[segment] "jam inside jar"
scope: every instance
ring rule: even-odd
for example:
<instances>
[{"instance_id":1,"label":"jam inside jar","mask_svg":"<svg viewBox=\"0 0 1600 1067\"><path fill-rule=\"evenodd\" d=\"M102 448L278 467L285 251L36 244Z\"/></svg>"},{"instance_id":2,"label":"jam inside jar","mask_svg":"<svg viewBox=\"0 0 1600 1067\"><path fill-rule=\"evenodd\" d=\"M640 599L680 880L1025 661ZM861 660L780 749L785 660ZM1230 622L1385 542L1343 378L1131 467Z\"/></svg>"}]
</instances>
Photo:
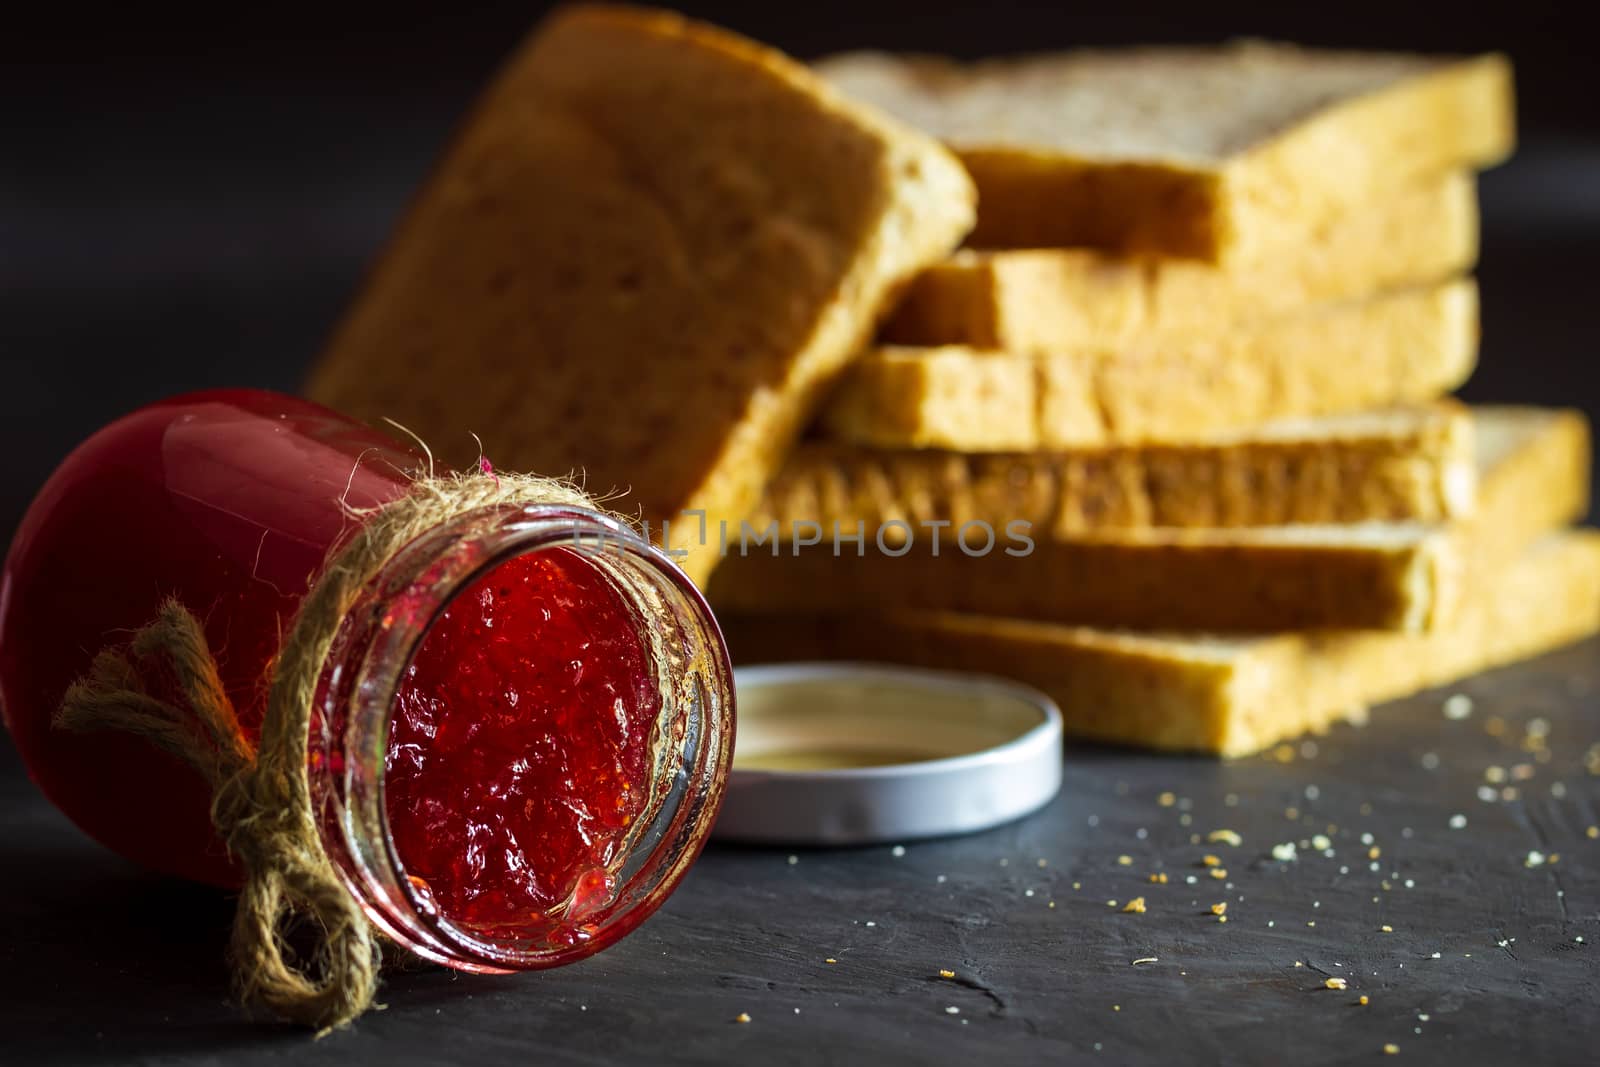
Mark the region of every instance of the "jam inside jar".
<instances>
[{"instance_id":1,"label":"jam inside jar","mask_svg":"<svg viewBox=\"0 0 1600 1067\"><path fill-rule=\"evenodd\" d=\"M542 504L484 506L439 522L388 561L339 620L311 708L307 779L323 846L341 879L377 927L419 955L466 970L498 971L550 966L588 955L634 929L671 893L704 843L719 804L732 746L733 696L727 653L706 602L668 558L624 526L587 509ZM146 407L108 426L71 454L38 495L14 538L0 585L0 705L30 774L54 803L101 843L151 868L226 886L240 877L210 825L206 786L187 766L130 735L59 731L50 722L68 684L86 672L97 649L122 643L172 596L202 621L224 687L248 740L256 740L278 645L329 556L372 512L407 492L422 463L384 435L313 404L277 394L242 390L187 395Z\"/></svg>"},{"instance_id":2,"label":"jam inside jar","mask_svg":"<svg viewBox=\"0 0 1600 1067\"><path fill-rule=\"evenodd\" d=\"M616 890L611 867L651 800L652 750L663 702L648 650L629 619L628 606L594 565L572 550L554 549L502 563L458 595L433 624L406 670L391 720L385 771L385 810L397 854L411 883L444 917L490 935L538 934L568 940Z\"/></svg>"}]
</instances>

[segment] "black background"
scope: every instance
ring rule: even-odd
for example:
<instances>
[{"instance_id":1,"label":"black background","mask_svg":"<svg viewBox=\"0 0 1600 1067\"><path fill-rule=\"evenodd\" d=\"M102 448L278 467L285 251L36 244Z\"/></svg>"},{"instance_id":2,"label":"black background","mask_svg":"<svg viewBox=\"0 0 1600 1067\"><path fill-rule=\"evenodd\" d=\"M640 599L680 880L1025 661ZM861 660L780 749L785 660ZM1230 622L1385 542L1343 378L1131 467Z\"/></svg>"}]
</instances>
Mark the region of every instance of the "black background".
<instances>
[{"instance_id":1,"label":"black background","mask_svg":"<svg viewBox=\"0 0 1600 1067\"><path fill-rule=\"evenodd\" d=\"M897 861L885 849L802 855L713 849L657 921L598 960L550 974L484 981L435 971L390 981L387 1011L320 1043L270 1025L243 1025L223 993L228 900L140 873L84 840L38 798L0 741L0 1060L168 1058L198 1062L607 1060L861 1061L1370 1062L1393 1039L1409 1061L1584 1062L1595 1046L1600 898L1585 829L1600 802L1578 759L1596 735L1597 646L1591 641L1533 665L1467 682L1482 710L1471 723L1441 724L1436 694L1387 710L1368 731L1337 730L1313 757L1229 763L1071 750L1066 791L1047 813L996 833L917 847ZM543 7L492 3L370 9L332 4L101 9L76 3L6 13L0 36L0 536L6 536L51 465L97 425L149 398L209 384L295 388L368 262L479 85ZM1082 45L1267 36L1326 45L1469 52L1501 48L1517 63L1523 148L1515 161L1483 178L1485 353L1468 398L1570 404L1600 413L1592 327L1600 308L1600 128L1593 115L1592 43L1576 6L1237 3L917 5L861 3L686 4L687 10L807 56L847 47L894 47L979 55ZM1473 797L1483 764L1524 758L1478 728L1490 710L1513 724L1547 715L1560 754L1516 803L1482 805ZM1199 855L1187 835L1225 824L1241 830L1231 927L1216 926L1205 905L1223 893L1182 887ZM1262 849L1335 823L1340 859L1275 866ZM1388 893L1361 876L1361 829L1375 832L1391 865L1418 889ZM1122 916L1101 899L1150 892L1151 915ZM1524 871L1519 857L1532 848L1567 853L1566 866ZM1193 799L1193 830L1155 800L1165 789ZM1319 992L1323 973L1352 975L1350 995ZM1446 831L1450 812L1470 813L1471 832ZM1573 782L1567 801L1553 800L1546 778ZM1152 868L1172 870L1170 888L1142 882ZM1445 757L1433 778L1422 772L1429 751ZM1349 1007L1357 991L1373 993L1371 1009Z\"/></svg>"}]
</instances>

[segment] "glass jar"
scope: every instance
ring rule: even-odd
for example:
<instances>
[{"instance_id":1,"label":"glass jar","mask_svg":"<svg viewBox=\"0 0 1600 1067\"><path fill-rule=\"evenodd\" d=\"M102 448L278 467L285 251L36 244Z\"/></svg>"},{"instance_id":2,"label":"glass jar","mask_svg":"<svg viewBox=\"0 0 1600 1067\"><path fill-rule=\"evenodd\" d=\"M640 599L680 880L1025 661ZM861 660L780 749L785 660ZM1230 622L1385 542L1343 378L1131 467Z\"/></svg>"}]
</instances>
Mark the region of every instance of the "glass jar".
<instances>
[{"instance_id":1,"label":"glass jar","mask_svg":"<svg viewBox=\"0 0 1600 1067\"><path fill-rule=\"evenodd\" d=\"M609 517L572 506L498 506L474 509L436 525L388 561L340 621L312 706L308 777L324 849L347 887L377 927L421 956L466 970L503 971L555 965L591 954L635 928L671 893L704 843L720 802L733 742L732 672L718 627L699 591L664 554ZM51 720L69 684L87 672L98 649L127 641L172 596L202 621L225 690L249 741L258 738L272 666L296 609L330 556L371 513L406 493L427 464L390 438L314 404L278 394L243 390L192 394L151 405L111 424L71 453L39 493L15 535L0 582L0 706L26 766L48 798L91 836L135 862L168 873L230 887L241 879L210 823L208 787L189 767L133 735L56 730ZM502 815L529 840L505 863L483 862L480 840ZM537 908L483 921L483 902L517 882L538 887ZM445 861L458 840L465 856L449 899L416 870Z\"/></svg>"}]
</instances>

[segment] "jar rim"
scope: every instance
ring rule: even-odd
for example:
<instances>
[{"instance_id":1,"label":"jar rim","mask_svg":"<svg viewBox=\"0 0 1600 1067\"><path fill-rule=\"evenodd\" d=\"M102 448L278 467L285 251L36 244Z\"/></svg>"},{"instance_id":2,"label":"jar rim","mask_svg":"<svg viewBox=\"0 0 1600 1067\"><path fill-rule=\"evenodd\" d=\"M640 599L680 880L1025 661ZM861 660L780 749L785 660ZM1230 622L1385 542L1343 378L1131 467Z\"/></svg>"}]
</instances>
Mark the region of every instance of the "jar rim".
<instances>
[{"instance_id":1,"label":"jar rim","mask_svg":"<svg viewBox=\"0 0 1600 1067\"><path fill-rule=\"evenodd\" d=\"M324 846L341 878L380 930L418 954L458 969L499 972L556 966L592 954L629 933L666 899L705 844L722 798L733 748L734 696L731 662L719 627L702 593L667 554L609 515L565 505L496 505L466 512L412 541L379 571L346 614L324 663L312 717L312 798ZM563 547L609 561L663 604L671 601L675 627L699 646L680 685L662 686L664 704L658 723L685 721L685 745L672 765L674 797L664 795L646 829L629 835L614 896L595 928L570 946L531 948L524 943L482 936L450 920L423 898L406 874L390 830L383 785L389 723L403 672L446 606L475 580L512 558ZM654 641L664 621L640 614L643 633Z\"/></svg>"}]
</instances>

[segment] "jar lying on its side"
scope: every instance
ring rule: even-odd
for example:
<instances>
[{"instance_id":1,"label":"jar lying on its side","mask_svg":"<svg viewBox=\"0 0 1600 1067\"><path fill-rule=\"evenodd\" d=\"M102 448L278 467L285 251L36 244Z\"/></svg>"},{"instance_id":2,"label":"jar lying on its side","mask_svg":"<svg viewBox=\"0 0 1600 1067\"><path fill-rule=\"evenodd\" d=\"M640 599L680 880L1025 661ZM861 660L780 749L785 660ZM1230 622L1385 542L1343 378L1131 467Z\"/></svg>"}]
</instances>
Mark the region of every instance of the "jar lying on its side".
<instances>
[{"instance_id":1,"label":"jar lying on its side","mask_svg":"<svg viewBox=\"0 0 1600 1067\"><path fill-rule=\"evenodd\" d=\"M572 505L493 505L464 510L433 526L386 561L336 624L310 712L307 775L323 848L349 891L376 926L421 956L466 970L501 971L551 966L589 955L631 931L670 894L705 841L720 801L732 748L733 696L728 655L706 602L670 559L613 519ZM366 520L411 491L419 458L384 435L303 400L253 390L188 395L146 407L106 427L70 455L40 492L15 535L0 587L0 705L30 774L49 798L87 833L129 858L157 870L229 887L241 878L210 822L210 791L193 770L131 734L70 732L51 725L68 685L88 671L97 650L124 642L173 597L202 622L223 687L252 746L260 733L269 678L297 609L335 552Z\"/></svg>"}]
</instances>

